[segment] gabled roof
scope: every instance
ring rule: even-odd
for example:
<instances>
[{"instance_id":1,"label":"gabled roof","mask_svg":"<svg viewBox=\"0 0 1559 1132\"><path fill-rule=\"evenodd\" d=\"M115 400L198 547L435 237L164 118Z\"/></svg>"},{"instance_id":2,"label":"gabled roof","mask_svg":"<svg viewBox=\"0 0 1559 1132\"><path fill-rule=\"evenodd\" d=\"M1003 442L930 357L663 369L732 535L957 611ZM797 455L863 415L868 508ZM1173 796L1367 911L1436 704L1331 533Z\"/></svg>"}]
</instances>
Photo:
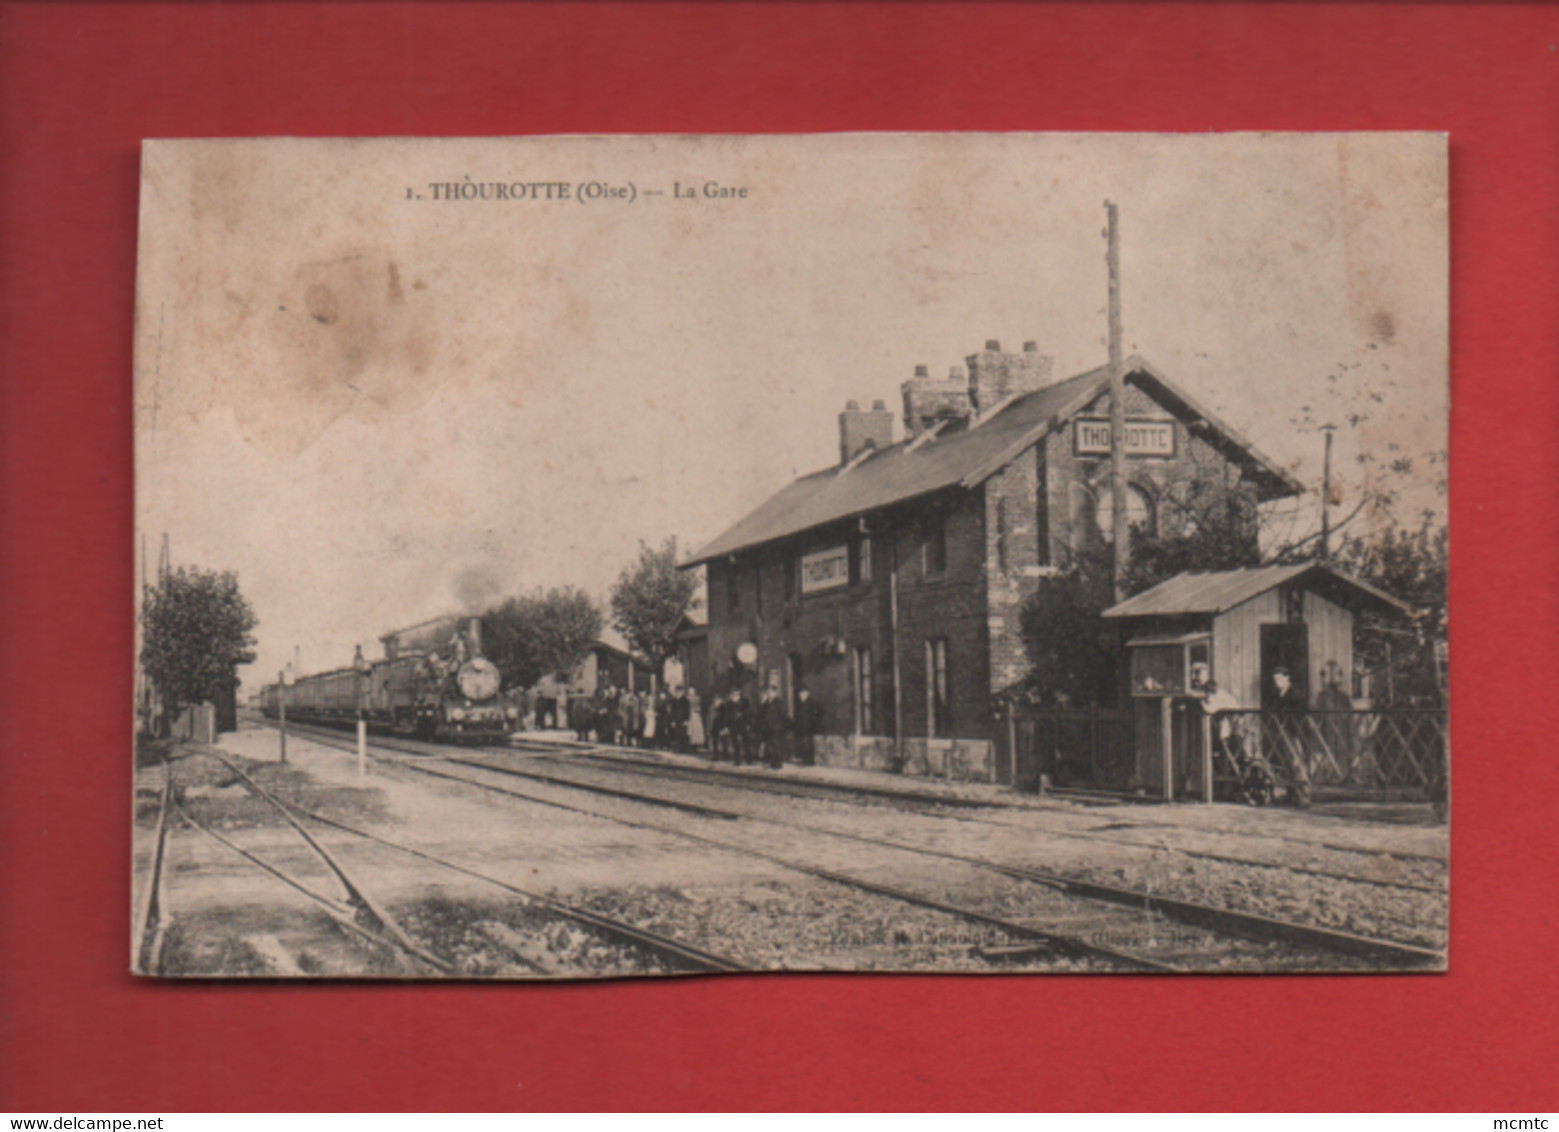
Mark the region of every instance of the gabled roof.
<instances>
[{"instance_id":1,"label":"gabled roof","mask_svg":"<svg viewBox=\"0 0 1559 1132\"><path fill-rule=\"evenodd\" d=\"M1123 619L1153 616L1214 615L1228 611L1280 585L1299 581L1349 609L1362 607L1407 615L1412 608L1376 588L1317 561L1228 571L1181 573L1103 612L1105 619Z\"/></svg>"},{"instance_id":2,"label":"gabled roof","mask_svg":"<svg viewBox=\"0 0 1559 1132\"><path fill-rule=\"evenodd\" d=\"M624 635L612 625L608 624L603 627L601 632L590 646L591 651L602 650L610 651L622 658L642 659L633 654L630 644Z\"/></svg>"},{"instance_id":3,"label":"gabled roof","mask_svg":"<svg viewBox=\"0 0 1559 1132\"><path fill-rule=\"evenodd\" d=\"M985 417L949 423L934 438L919 444L905 440L842 468L832 467L795 480L682 564L691 566L810 529L955 486L974 488L1087 407L1108 390L1108 367L1099 368L1005 402ZM1217 419L1145 361L1135 357L1126 362L1126 380L1200 428L1197 434L1246 468L1263 500L1298 494L1304 490L1296 479L1254 448L1244 437Z\"/></svg>"}]
</instances>

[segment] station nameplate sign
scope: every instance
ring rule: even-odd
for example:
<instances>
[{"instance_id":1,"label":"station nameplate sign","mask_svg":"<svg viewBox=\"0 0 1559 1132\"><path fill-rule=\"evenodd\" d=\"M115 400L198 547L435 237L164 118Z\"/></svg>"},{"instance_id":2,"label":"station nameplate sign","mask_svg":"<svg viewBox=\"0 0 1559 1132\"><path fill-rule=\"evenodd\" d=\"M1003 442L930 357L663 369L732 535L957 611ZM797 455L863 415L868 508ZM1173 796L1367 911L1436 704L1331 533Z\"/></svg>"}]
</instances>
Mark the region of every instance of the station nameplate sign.
<instances>
[{"instance_id":1,"label":"station nameplate sign","mask_svg":"<svg viewBox=\"0 0 1559 1132\"><path fill-rule=\"evenodd\" d=\"M1126 454L1131 457L1172 457L1176 454L1174 422L1162 420L1136 420L1128 419L1126 423L1125 446ZM1074 424L1075 452L1079 455L1109 455L1111 451L1111 426L1109 420L1079 419Z\"/></svg>"},{"instance_id":2,"label":"station nameplate sign","mask_svg":"<svg viewBox=\"0 0 1559 1132\"><path fill-rule=\"evenodd\" d=\"M849 581L849 555L847 545L805 555L801 559L801 589L804 594L845 586Z\"/></svg>"}]
</instances>

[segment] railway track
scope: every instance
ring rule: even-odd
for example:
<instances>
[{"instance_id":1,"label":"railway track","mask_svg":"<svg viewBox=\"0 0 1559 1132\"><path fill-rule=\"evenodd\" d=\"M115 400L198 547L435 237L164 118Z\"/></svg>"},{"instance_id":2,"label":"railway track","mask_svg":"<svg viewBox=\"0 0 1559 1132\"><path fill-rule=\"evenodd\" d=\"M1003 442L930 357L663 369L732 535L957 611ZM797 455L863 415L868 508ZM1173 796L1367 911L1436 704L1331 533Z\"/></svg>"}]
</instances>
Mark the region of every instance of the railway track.
<instances>
[{"instance_id":1,"label":"railway track","mask_svg":"<svg viewBox=\"0 0 1559 1132\"><path fill-rule=\"evenodd\" d=\"M989 954L996 960L1048 951L1060 957L1084 957L1125 971L1178 972L1187 968L1157 958L1090 941L1085 934L1047 930L888 885L684 829L631 818L517 789L507 784L448 770L447 763L478 772L516 778L548 778L490 767L477 760L435 753L437 766L420 747L396 741L381 743L381 748L423 757L387 760L391 765L426 775L646 831L670 835L723 852L733 853L790 871L987 928L1024 942L1020 947L1000 946ZM611 796L634 804L677 809L699 818L719 820L744 819L747 815L713 808L679 804L668 807L668 799L598 786L584 789L586 793ZM310 740L345 751L356 748L328 731L311 734ZM1094 934L1126 934L1119 921L1089 925ZM579 793L582 788L576 783L553 780L544 784Z\"/></svg>"},{"instance_id":2,"label":"railway track","mask_svg":"<svg viewBox=\"0 0 1559 1132\"><path fill-rule=\"evenodd\" d=\"M641 773L654 773L691 782L727 784L737 781L765 792L814 799L838 800L845 798L856 800L869 799L908 809L974 811L1007 808L1005 804L994 800L964 798L951 795L933 795L927 792L852 784L847 787L824 781L806 781L789 778L763 778L736 770L675 764L640 754L624 754L622 748L588 744L557 744L513 738L506 749L519 749L533 752L540 756L557 758L560 746L587 756L594 762L606 763Z\"/></svg>"},{"instance_id":3,"label":"railway track","mask_svg":"<svg viewBox=\"0 0 1559 1132\"><path fill-rule=\"evenodd\" d=\"M593 762L617 766L631 772L710 785L739 785L747 791L838 801L879 802L899 808L931 812L953 810L959 820L1027 831L1023 825L991 816L991 812L1043 809L1054 813L1068 812L1061 807L1030 803L1021 806L990 799L972 799L921 791L779 777L714 765L700 767L671 762L641 750L575 740L536 741L514 735L504 748L476 748L472 751L527 751L574 765L559 755L560 749L586 756ZM1242 866L1294 872L1304 875L1387 888L1444 895L1446 887L1360 876L1354 873L1322 869L1102 835L1095 831L1047 829L1047 835L1143 849ZM1264 832L1242 831L1237 835L1244 841L1272 842L1317 851L1396 862L1415 862L1444 869L1448 865L1445 856L1401 850L1385 850ZM388 742L422 743L421 747L405 746L406 754L447 757L451 748L428 742L394 737ZM1122 800L1114 795L1098 795L1098 799L1116 806ZM329 728L319 728L321 734L334 734ZM1146 807L1162 803L1143 801Z\"/></svg>"},{"instance_id":4,"label":"railway track","mask_svg":"<svg viewBox=\"0 0 1559 1132\"><path fill-rule=\"evenodd\" d=\"M831 784L797 782L791 779L773 779L736 771L690 767L609 753L610 748L585 748L582 752L593 762L605 763L626 772L653 778L664 778L721 786L740 784L744 789L763 793L835 800L852 792ZM1211 851L1104 835L1097 832L1046 828L1045 835L1220 862L1236 866L1269 869L1382 888L1445 896L1445 886L1363 876L1353 873L1282 862L1266 861ZM1382 856L1376 851L1257 834L1252 836L1331 851ZM558 756L547 744L521 742L514 745L561 764L575 766L579 763ZM957 819L1030 832L1019 824L961 811ZM1444 859L1422 854L1392 853L1391 858L1418 860L1444 866ZM996 808L995 804L957 799L959 810ZM922 795L880 790L872 793L896 799L915 797L919 804ZM925 799L920 806L929 810L941 805L937 799Z\"/></svg>"},{"instance_id":5,"label":"railway track","mask_svg":"<svg viewBox=\"0 0 1559 1132\"><path fill-rule=\"evenodd\" d=\"M1167 972L1184 970L1175 964L1094 942L1078 934L1050 931L908 891L900 887L872 881L684 829L626 818L522 791L466 774L451 773L422 764L401 764L417 772L500 793L529 802L561 808L628 827L676 836L724 852L734 853L810 877L946 915L1027 941L1031 952L1036 944L1062 955L1081 956L1110 963L1126 970ZM655 806L665 806L665 800L631 792L610 791L620 800ZM742 819L745 815L700 807L700 816L724 820ZM507 774L504 770L465 760L444 760L486 773ZM538 780L568 790L580 790L579 785L543 776ZM512 777L535 778L521 773ZM607 793L597 788L589 793Z\"/></svg>"},{"instance_id":6,"label":"railway track","mask_svg":"<svg viewBox=\"0 0 1559 1132\"><path fill-rule=\"evenodd\" d=\"M595 761L650 775L713 785L739 785L749 791L830 800L875 801L905 809L957 811L958 819L1014 829L1025 827L990 816L991 812L1040 809L1060 813L1064 808L1031 802L1021 805L988 799L970 799L922 791L769 776L725 766L691 766L670 762L643 750L575 740L529 740L513 735L505 747L450 748L435 743L398 736L375 737L386 750L399 749L411 755L447 757L449 750L494 751L526 750L539 756L559 758L559 751L572 751ZM1445 887L1362 877L1353 873L1324 870L1120 838L1109 838L1090 831L1048 829L1048 835L1154 850L1245 866L1291 871L1313 876L1444 895ZM1310 850L1398 862L1414 862L1445 869L1449 864L1444 856L1396 849L1387 850L1266 832L1242 831L1237 834L1244 841L1272 842ZM340 733L322 725L298 724L326 736ZM1096 800L1118 806L1120 796L1099 794ZM1142 806L1157 806L1163 803L1143 799ZM269 721L251 721L257 726L274 727ZM405 743L403 748L390 748L389 743ZM1069 797L1087 792L1071 791Z\"/></svg>"},{"instance_id":7,"label":"railway track","mask_svg":"<svg viewBox=\"0 0 1559 1132\"><path fill-rule=\"evenodd\" d=\"M891 801L933 809L943 805L940 799L927 796L926 792L864 788L825 782L802 782L788 778L772 778L728 767L690 767L661 760L652 755L610 746L574 743L558 744L519 740L510 741L510 747L536 752L540 756L557 757L557 747L578 752L591 760L637 771L698 782L737 783L759 792L828 798L882 797ZM1381 859L1418 862L1444 868L1448 863L1443 856L1397 850L1390 851L1267 833L1240 833L1242 839L1277 842L1316 850ZM1291 869L1339 879L1444 893L1444 889L1363 878L1354 874L1305 870L1288 865L1164 846L1167 851L1243 865ZM990 811L1033 809L1063 812L1061 807L1029 804L1023 808L998 802L954 798L951 806L961 811L958 820L980 822L1010 828L1022 828L1014 823L989 816ZM1100 836L1092 832L1051 830L1054 835L1150 848L1160 848L1147 843ZM1112 797L1112 806L1121 800ZM1162 803L1144 802L1153 807Z\"/></svg>"},{"instance_id":8,"label":"railway track","mask_svg":"<svg viewBox=\"0 0 1559 1132\"><path fill-rule=\"evenodd\" d=\"M1070 948L1137 970L1184 970L1183 965L1116 948L1099 946L1076 934L1047 931L850 875L810 865L726 840L654 823L632 820L448 770L448 764L485 774L534 781L546 786L601 795L656 807L670 807L725 821L744 819L901 852L934 857L994 873L1078 900L1159 916L1220 937L1284 945L1402 966L1419 967L1444 963L1442 953L1429 948L1185 901L904 843L702 805L537 771L496 765L473 755L454 755L441 748L400 744L389 748L421 758L392 760L419 772L630 825L692 839L722 850L744 854L817 877L954 915L1052 946ZM1090 934L1109 937L1131 933L1094 925ZM439 770L423 760L431 754L447 767ZM320 739L328 745L346 747L327 733Z\"/></svg>"},{"instance_id":9,"label":"railway track","mask_svg":"<svg viewBox=\"0 0 1559 1132\"><path fill-rule=\"evenodd\" d=\"M1217 932L1257 940L1279 941L1358 957L1421 966L1444 961L1440 952L1416 945L1218 907L1070 877L1061 874L940 850L901 841L842 831L815 824L727 810L712 812L723 819L747 818L868 845L887 847L978 867L1019 880L1047 886L1070 895L1132 908ZM572 778L498 766L472 758L446 757L442 760L566 786L576 785ZM625 791L613 791L626 796L657 800L654 795L639 795ZM1121 840L1134 849L1152 849L1157 847ZM600 791L601 787L592 784L583 788Z\"/></svg>"},{"instance_id":10,"label":"railway track","mask_svg":"<svg viewBox=\"0 0 1559 1132\"><path fill-rule=\"evenodd\" d=\"M170 763L163 762L163 784L159 794L158 812L153 833L152 863L146 885L137 907L133 938L135 942L134 968L137 973L155 975L162 972L162 955L169 918L165 887L168 822L172 799L172 768Z\"/></svg>"},{"instance_id":11,"label":"railway track","mask_svg":"<svg viewBox=\"0 0 1559 1132\"><path fill-rule=\"evenodd\" d=\"M175 800L168 809L183 822L307 898L346 931L403 958L413 973L460 974L455 962L413 938L412 934L375 900L342 862L338 853L325 845L303 824L306 820L351 836L358 841L405 855L492 886L523 904L585 928L627 946L650 952L678 974L745 971L743 963L521 887L447 858L389 838L285 800L265 788L233 760L206 747L201 753L223 764L252 795L262 800L301 837L344 891L345 900L323 893L294 873L281 868L195 818ZM533 952L501 939L527 967L537 968Z\"/></svg>"}]
</instances>

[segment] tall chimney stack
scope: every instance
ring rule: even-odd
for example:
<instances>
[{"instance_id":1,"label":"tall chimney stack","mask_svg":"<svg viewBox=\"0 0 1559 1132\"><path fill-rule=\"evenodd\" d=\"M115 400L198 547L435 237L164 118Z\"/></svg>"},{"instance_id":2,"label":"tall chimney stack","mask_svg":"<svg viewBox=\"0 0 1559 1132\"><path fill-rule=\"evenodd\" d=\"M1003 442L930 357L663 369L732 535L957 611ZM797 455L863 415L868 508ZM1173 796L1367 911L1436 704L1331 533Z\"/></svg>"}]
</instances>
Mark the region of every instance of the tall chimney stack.
<instances>
[{"instance_id":1,"label":"tall chimney stack","mask_svg":"<svg viewBox=\"0 0 1559 1132\"><path fill-rule=\"evenodd\" d=\"M931 379L927 365L916 365L913 377L901 385L905 432L912 439L941 421L966 419L972 414L969 385L961 367L953 366L947 379Z\"/></svg>"},{"instance_id":2,"label":"tall chimney stack","mask_svg":"<svg viewBox=\"0 0 1559 1132\"><path fill-rule=\"evenodd\" d=\"M1020 354L1002 353L998 340L988 340L982 352L968 357L970 395L975 410L982 413L1009 397L1033 392L1052 384L1053 358L1039 353L1036 342L1025 342Z\"/></svg>"},{"instance_id":3,"label":"tall chimney stack","mask_svg":"<svg viewBox=\"0 0 1559 1132\"><path fill-rule=\"evenodd\" d=\"M861 410L858 401L850 400L839 416L840 448L840 466L847 465L868 447L879 451L892 445L893 414L886 409L882 400L875 401L872 410Z\"/></svg>"}]
</instances>

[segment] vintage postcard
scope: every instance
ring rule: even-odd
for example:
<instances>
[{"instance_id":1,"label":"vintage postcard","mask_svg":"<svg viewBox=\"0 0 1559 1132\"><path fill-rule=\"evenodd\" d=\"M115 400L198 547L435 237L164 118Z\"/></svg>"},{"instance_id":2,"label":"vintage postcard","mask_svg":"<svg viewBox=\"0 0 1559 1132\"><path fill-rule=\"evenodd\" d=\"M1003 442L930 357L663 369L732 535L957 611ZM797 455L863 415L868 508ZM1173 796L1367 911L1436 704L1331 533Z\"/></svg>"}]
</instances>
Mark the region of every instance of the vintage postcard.
<instances>
[{"instance_id":1,"label":"vintage postcard","mask_svg":"<svg viewBox=\"0 0 1559 1132\"><path fill-rule=\"evenodd\" d=\"M146 141L143 149L135 356L137 622L132 970L152 976L559 979L747 971L1162 972L1442 970L1447 966L1449 773L1446 626L1448 355L1447 139L1442 134L952 135Z\"/></svg>"}]
</instances>

